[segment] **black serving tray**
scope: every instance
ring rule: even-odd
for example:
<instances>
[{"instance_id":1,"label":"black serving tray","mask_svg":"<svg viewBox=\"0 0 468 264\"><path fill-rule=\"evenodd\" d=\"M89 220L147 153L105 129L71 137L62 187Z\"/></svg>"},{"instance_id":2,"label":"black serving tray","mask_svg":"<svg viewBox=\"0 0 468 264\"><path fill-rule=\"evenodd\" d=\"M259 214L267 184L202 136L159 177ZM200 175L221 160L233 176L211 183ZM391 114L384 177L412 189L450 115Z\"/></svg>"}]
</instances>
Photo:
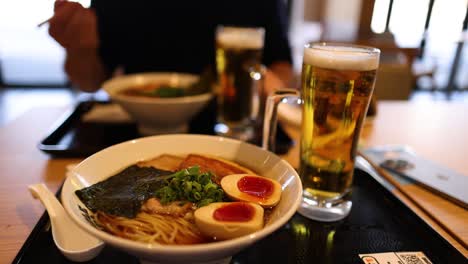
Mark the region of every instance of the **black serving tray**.
<instances>
[{"instance_id":1,"label":"black serving tray","mask_svg":"<svg viewBox=\"0 0 468 264\"><path fill-rule=\"evenodd\" d=\"M452 246L396 197L374 177L362 170L356 169L352 195L353 207L349 216L338 222L326 223L310 220L296 214L282 227L271 235L233 256L231 263L241 264L246 263L336 263L362 264L358 254L387 252L422 251L434 263L467 263L463 255ZM63 256L53 243L48 215L44 213L14 260L12 264L46 263L53 264L72 263ZM105 263L121 264L126 263L139 263L137 258L107 245L102 252L94 260L87 262L96 264Z\"/></svg>"},{"instance_id":2,"label":"black serving tray","mask_svg":"<svg viewBox=\"0 0 468 264\"><path fill-rule=\"evenodd\" d=\"M63 114L56 122L48 134L38 145L39 149L56 157L86 157L105 148L115 144L140 137L136 124L131 122L114 123L92 122L83 122L82 117L94 107L100 104L109 104L109 101L80 101L71 109ZM214 135L214 128L216 120L216 103L213 99L205 109L201 112L190 122L188 133ZM285 154L294 143L279 125L277 131L277 141L276 154ZM259 145L261 139L257 138L249 142Z\"/></svg>"}]
</instances>

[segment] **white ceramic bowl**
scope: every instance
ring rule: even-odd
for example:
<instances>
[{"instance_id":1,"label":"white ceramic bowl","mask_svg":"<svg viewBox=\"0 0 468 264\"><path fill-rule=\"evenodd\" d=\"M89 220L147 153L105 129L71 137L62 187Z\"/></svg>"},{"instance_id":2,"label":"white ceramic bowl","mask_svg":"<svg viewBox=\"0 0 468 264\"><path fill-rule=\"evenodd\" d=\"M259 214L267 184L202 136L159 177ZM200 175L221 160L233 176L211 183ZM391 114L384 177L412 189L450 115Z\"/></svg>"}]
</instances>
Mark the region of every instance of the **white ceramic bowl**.
<instances>
[{"instance_id":1,"label":"white ceramic bowl","mask_svg":"<svg viewBox=\"0 0 468 264\"><path fill-rule=\"evenodd\" d=\"M301 201L302 187L300 179L295 170L288 163L272 153L250 144L236 140L213 136L179 134L147 137L125 142L105 149L91 156L76 166L65 181L62 191L62 202L66 210L74 221L86 231L102 240L106 243L136 256L143 260L155 262L170 263L216 263L211 261L228 260L233 255L257 241L267 236L282 226L293 216ZM210 154L237 162L254 170L261 175L278 180L282 186L283 192L279 204L275 207L270 219L266 224L264 228L252 234L229 240L195 245L167 245L147 244L118 237L97 229L87 222L79 209L77 205L84 206L75 194L75 191L103 180L128 166L137 162L155 157L164 153L180 155L191 153Z\"/></svg>"},{"instance_id":2,"label":"white ceramic bowl","mask_svg":"<svg viewBox=\"0 0 468 264\"><path fill-rule=\"evenodd\" d=\"M144 135L150 135L186 132L188 123L209 101L213 97L212 93L206 93L198 95L173 98L157 98L130 96L119 94L119 92L130 87L143 85L149 83L154 83L169 84L173 86L185 87L197 81L199 77L196 75L180 73L164 73L144 73L127 75L116 77L107 81L103 84L103 88L109 95L111 100L119 104L137 122L140 133Z\"/></svg>"}]
</instances>

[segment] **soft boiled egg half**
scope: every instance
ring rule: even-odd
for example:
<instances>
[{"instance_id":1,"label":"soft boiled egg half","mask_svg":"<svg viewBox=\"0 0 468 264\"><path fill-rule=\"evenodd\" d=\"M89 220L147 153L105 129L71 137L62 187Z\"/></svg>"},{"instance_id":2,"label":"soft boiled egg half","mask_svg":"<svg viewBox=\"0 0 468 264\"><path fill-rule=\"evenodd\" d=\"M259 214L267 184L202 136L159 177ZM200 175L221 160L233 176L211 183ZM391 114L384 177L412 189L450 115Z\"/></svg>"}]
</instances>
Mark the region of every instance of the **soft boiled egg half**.
<instances>
[{"instance_id":1,"label":"soft boiled egg half","mask_svg":"<svg viewBox=\"0 0 468 264\"><path fill-rule=\"evenodd\" d=\"M280 184L275 180L257 175L245 174L232 174L222 178L221 182L221 187L230 198L237 201L241 201L257 203L263 207L267 208L275 206L280 201L282 189Z\"/></svg>"},{"instance_id":2,"label":"soft boiled egg half","mask_svg":"<svg viewBox=\"0 0 468 264\"><path fill-rule=\"evenodd\" d=\"M195 222L197 226L204 235L211 237L217 240L224 240L238 237L252 233L262 228L264 219L264 209L260 206L258 204L245 202L216 202L200 208L194 212Z\"/></svg>"}]
</instances>

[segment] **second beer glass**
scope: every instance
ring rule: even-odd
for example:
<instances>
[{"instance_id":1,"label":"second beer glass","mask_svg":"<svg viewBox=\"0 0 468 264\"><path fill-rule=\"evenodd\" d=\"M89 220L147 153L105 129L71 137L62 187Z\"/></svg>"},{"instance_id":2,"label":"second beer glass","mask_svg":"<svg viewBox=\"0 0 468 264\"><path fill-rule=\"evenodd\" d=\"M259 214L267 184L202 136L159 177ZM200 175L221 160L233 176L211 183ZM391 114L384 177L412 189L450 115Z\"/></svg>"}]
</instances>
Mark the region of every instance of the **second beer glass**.
<instances>
[{"instance_id":1,"label":"second beer glass","mask_svg":"<svg viewBox=\"0 0 468 264\"><path fill-rule=\"evenodd\" d=\"M263 78L260 68L265 35L264 28L227 27L219 26L216 33L216 66L218 74L218 111L217 124L214 131L219 135L245 140L251 140L254 136L256 119L260 118L259 114L261 102L261 92L259 90L262 85L256 83Z\"/></svg>"}]
</instances>

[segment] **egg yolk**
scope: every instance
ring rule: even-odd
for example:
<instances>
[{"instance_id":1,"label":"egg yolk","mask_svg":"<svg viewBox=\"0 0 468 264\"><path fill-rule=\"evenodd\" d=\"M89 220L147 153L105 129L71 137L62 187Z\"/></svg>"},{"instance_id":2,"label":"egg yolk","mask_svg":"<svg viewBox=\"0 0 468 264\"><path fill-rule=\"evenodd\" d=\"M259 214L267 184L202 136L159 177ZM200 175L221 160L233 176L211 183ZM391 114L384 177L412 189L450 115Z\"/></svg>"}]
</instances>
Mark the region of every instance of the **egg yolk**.
<instances>
[{"instance_id":1,"label":"egg yolk","mask_svg":"<svg viewBox=\"0 0 468 264\"><path fill-rule=\"evenodd\" d=\"M223 206L217 209L213 213L213 218L218 221L239 222L246 222L252 219L255 213L255 209L250 205L246 203L237 202L235 203L231 203Z\"/></svg>"},{"instance_id":2,"label":"egg yolk","mask_svg":"<svg viewBox=\"0 0 468 264\"><path fill-rule=\"evenodd\" d=\"M274 190L274 186L272 182L266 179L261 178L259 177L245 176L240 179L237 184L239 190L244 193L260 198L268 198L272 194Z\"/></svg>"}]
</instances>

